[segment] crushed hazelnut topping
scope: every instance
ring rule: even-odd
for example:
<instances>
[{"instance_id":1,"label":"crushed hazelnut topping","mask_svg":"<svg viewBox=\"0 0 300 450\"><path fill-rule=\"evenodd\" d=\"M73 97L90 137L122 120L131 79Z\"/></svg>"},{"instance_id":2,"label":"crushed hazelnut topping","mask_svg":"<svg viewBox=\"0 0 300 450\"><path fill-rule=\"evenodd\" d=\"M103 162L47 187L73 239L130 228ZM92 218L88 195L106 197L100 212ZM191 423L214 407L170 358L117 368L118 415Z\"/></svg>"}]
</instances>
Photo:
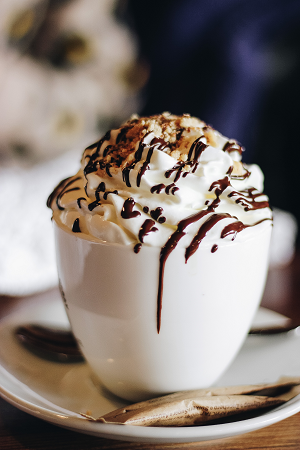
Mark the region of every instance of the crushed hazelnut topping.
<instances>
[{"instance_id":1,"label":"crushed hazelnut topping","mask_svg":"<svg viewBox=\"0 0 300 450\"><path fill-rule=\"evenodd\" d=\"M173 115L168 112L148 117L139 117L135 114L126 122L121 126L115 144L111 144L104 141L102 145L106 146L105 150L101 152L97 158L99 165L98 171L103 171L109 164L109 171L112 168L119 168L123 169L131 165L135 160L135 154L139 147L140 143L145 136L151 132L153 133L155 137L164 141L166 145L162 146L161 150L170 155L178 161L187 161L189 151L191 146L196 139L202 136L205 141L214 147L218 144L219 134L212 128L208 126L202 121L187 114L180 116ZM89 153L92 148L88 148L84 156L87 164L89 161Z\"/></svg>"}]
</instances>

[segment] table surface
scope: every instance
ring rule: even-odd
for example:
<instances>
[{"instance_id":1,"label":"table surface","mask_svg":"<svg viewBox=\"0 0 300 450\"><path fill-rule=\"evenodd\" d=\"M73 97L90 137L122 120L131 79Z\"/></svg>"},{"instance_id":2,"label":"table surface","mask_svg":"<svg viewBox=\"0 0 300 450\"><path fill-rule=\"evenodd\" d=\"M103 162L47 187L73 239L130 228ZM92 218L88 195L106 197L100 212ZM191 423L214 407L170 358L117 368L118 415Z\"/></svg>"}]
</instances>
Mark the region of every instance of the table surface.
<instances>
[{"instance_id":1,"label":"table surface","mask_svg":"<svg viewBox=\"0 0 300 450\"><path fill-rule=\"evenodd\" d=\"M246 449L298 450L300 446L300 413L271 426L242 435L229 438L205 442L181 444L163 444L154 445L138 443L131 443L94 437L66 430L45 422L21 411L0 398L0 450L54 450L70 449L74 450L85 449L93 450L100 449L152 449L172 448L176 449L191 448L223 450ZM281 313L300 322L300 303L298 299L298 293L300 289L300 252L298 252L293 262L288 267L272 269L269 273L265 293L263 298L262 305ZM0 296L0 319L25 303L29 298L21 298ZM36 295L37 299L44 297L45 293Z\"/></svg>"}]
</instances>

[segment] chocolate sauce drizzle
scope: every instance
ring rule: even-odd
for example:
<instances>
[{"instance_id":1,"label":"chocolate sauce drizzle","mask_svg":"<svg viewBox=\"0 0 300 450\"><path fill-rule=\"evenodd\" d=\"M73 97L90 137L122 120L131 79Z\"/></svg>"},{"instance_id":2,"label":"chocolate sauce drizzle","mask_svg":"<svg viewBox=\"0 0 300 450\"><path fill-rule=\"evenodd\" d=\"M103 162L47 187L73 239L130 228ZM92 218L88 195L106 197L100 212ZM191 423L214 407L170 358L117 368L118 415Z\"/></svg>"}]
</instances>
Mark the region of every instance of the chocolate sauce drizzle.
<instances>
[{"instance_id":1,"label":"chocolate sauce drizzle","mask_svg":"<svg viewBox=\"0 0 300 450\"><path fill-rule=\"evenodd\" d=\"M156 221L161 224L165 222L166 218L165 217L161 215L163 211L163 208L159 207L158 206L155 210L151 210L150 213L152 219L146 219L140 228L138 236L140 241L139 243L135 245L134 250L135 254L139 252L142 246L144 237L150 232L154 232L158 231L158 228L154 226ZM149 207L145 206L142 211L146 213L146 214L149 213Z\"/></svg>"},{"instance_id":2,"label":"chocolate sauce drizzle","mask_svg":"<svg viewBox=\"0 0 300 450\"><path fill-rule=\"evenodd\" d=\"M108 195L110 194L114 194L118 195L118 191L116 190L111 191L113 190L109 191L106 191L103 195L103 199L106 200L107 200Z\"/></svg>"},{"instance_id":3,"label":"chocolate sauce drizzle","mask_svg":"<svg viewBox=\"0 0 300 450\"><path fill-rule=\"evenodd\" d=\"M264 218L259 221L254 223L255 224L247 224L249 225L244 224L240 221L235 222L228 224L230 225L225 226L221 233L221 238L224 238L230 235L233 235L232 240L232 241L236 238L237 234L247 228L252 227L261 223L268 220L273 220L270 218Z\"/></svg>"},{"instance_id":4,"label":"chocolate sauce drizzle","mask_svg":"<svg viewBox=\"0 0 300 450\"><path fill-rule=\"evenodd\" d=\"M159 216L161 216L163 209L162 207L158 207L154 210L151 210L150 213L151 217L155 220L158 221Z\"/></svg>"},{"instance_id":5,"label":"chocolate sauce drizzle","mask_svg":"<svg viewBox=\"0 0 300 450\"><path fill-rule=\"evenodd\" d=\"M175 172L176 172L175 178L174 179L174 183L175 183L180 179L182 172L183 169L186 164L186 162L181 161L177 163L176 163L174 167L165 172L165 177L168 178Z\"/></svg>"},{"instance_id":6,"label":"chocolate sauce drizzle","mask_svg":"<svg viewBox=\"0 0 300 450\"><path fill-rule=\"evenodd\" d=\"M151 187L150 191L153 195L155 193L159 194L164 188L166 194L169 195L170 193L175 196L175 192L179 190L179 188L174 184L176 183L170 183L172 184L165 186L162 182L161 184L155 185ZM186 173L185 171L184 175Z\"/></svg>"},{"instance_id":7,"label":"chocolate sauce drizzle","mask_svg":"<svg viewBox=\"0 0 300 450\"><path fill-rule=\"evenodd\" d=\"M240 175L231 175L231 178L235 180L244 180L250 177L251 173L252 172L248 171L245 167L243 167L245 171L244 174Z\"/></svg>"},{"instance_id":8,"label":"chocolate sauce drizzle","mask_svg":"<svg viewBox=\"0 0 300 450\"><path fill-rule=\"evenodd\" d=\"M141 215L142 214L138 211L133 211L133 210L135 203L134 199L131 197L124 201L123 207L121 211L121 217L125 219L129 219L134 218Z\"/></svg>"},{"instance_id":9,"label":"chocolate sauce drizzle","mask_svg":"<svg viewBox=\"0 0 300 450\"><path fill-rule=\"evenodd\" d=\"M122 171L122 177L127 187L131 187L130 179L129 177L131 171L141 159L145 147L149 147L147 155L145 160L142 166L139 171L136 181L136 184L139 188L141 181L142 177L146 171L149 167L150 162L154 149L162 151L169 146L163 139L154 137L148 145L145 141L145 138L151 133L147 133L143 138L139 145L139 147L134 156L134 160L129 166L125 167Z\"/></svg>"},{"instance_id":10,"label":"chocolate sauce drizzle","mask_svg":"<svg viewBox=\"0 0 300 450\"><path fill-rule=\"evenodd\" d=\"M89 198L88 192L87 189L87 183L86 181L84 188L85 193L88 198Z\"/></svg>"},{"instance_id":11,"label":"chocolate sauce drizzle","mask_svg":"<svg viewBox=\"0 0 300 450\"><path fill-rule=\"evenodd\" d=\"M98 186L95 191L95 196L96 200L92 202L88 205L88 209L91 211L93 211L97 206L101 205L100 193L103 192L103 200L107 200L108 195L111 193L118 195L118 191L116 190L106 191L105 183L103 182L101 182Z\"/></svg>"},{"instance_id":12,"label":"chocolate sauce drizzle","mask_svg":"<svg viewBox=\"0 0 300 450\"><path fill-rule=\"evenodd\" d=\"M223 151L229 153L237 151L241 156L244 149L243 148L243 147L236 142L234 141L227 141L224 146L223 149Z\"/></svg>"},{"instance_id":13,"label":"chocolate sauce drizzle","mask_svg":"<svg viewBox=\"0 0 300 450\"><path fill-rule=\"evenodd\" d=\"M164 151L165 148L168 148L169 144L161 138L154 137L151 142L150 145L156 148L157 150Z\"/></svg>"},{"instance_id":14,"label":"chocolate sauce drizzle","mask_svg":"<svg viewBox=\"0 0 300 450\"><path fill-rule=\"evenodd\" d=\"M139 253L140 249L141 249L142 245L141 243L137 243L134 247L134 251L136 254Z\"/></svg>"},{"instance_id":15,"label":"chocolate sauce drizzle","mask_svg":"<svg viewBox=\"0 0 300 450\"><path fill-rule=\"evenodd\" d=\"M179 190L179 188L174 184L176 183L171 183L170 185L166 186L165 191L165 192L168 196L170 193L170 191L172 195L175 195L175 192Z\"/></svg>"},{"instance_id":16,"label":"chocolate sauce drizzle","mask_svg":"<svg viewBox=\"0 0 300 450\"><path fill-rule=\"evenodd\" d=\"M216 244L214 244L211 249L211 253L215 253L218 249L218 245Z\"/></svg>"},{"instance_id":17,"label":"chocolate sauce drizzle","mask_svg":"<svg viewBox=\"0 0 300 450\"><path fill-rule=\"evenodd\" d=\"M84 169L84 174L85 176L90 173L95 172L97 171L100 165L99 161L97 159L99 156L100 150L102 146L102 145L105 141L109 141L111 136L111 131L108 131L102 139L88 147L87 148L86 150L93 149L96 145L96 151L91 155L87 155L85 156L89 158L89 160ZM108 169L108 173L109 175L109 171ZM103 168L105 167L100 167Z\"/></svg>"},{"instance_id":18,"label":"chocolate sauce drizzle","mask_svg":"<svg viewBox=\"0 0 300 450\"><path fill-rule=\"evenodd\" d=\"M100 202L96 200L96 201L90 203L88 206L89 211L93 211L95 208L101 204Z\"/></svg>"},{"instance_id":19,"label":"chocolate sauce drizzle","mask_svg":"<svg viewBox=\"0 0 300 450\"><path fill-rule=\"evenodd\" d=\"M231 179L238 180L244 180L250 177L251 173L251 172L247 170L244 166L245 165L242 165L245 172L241 175L232 175L232 174L234 167L232 166L230 166L227 172L227 175L231 176Z\"/></svg>"},{"instance_id":20,"label":"chocolate sauce drizzle","mask_svg":"<svg viewBox=\"0 0 300 450\"><path fill-rule=\"evenodd\" d=\"M133 169L134 165L135 164L133 164L129 166L124 168L122 171L122 177L123 181L126 185L127 187L131 187L131 184L129 178L130 171Z\"/></svg>"},{"instance_id":21,"label":"chocolate sauce drizzle","mask_svg":"<svg viewBox=\"0 0 300 450\"><path fill-rule=\"evenodd\" d=\"M131 170L134 169L135 165L140 161L145 147L146 147L145 138L149 133L147 133L142 140L139 145L138 149L135 153L134 157L134 161L128 166L123 169L122 172L122 177L127 187L131 187L131 185L129 177Z\"/></svg>"},{"instance_id":22,"label":"chocolate sauce drizzle","mask_svg":"<svg viewBox=\"0 0 300 450\"><path fill-rule=\"evenodd\" d=\"M165 177L168 178L175 172L176 172L174 179L174 184L179 180L182 175L184 179L189 173L194 173L197 169L199 163L199 159L202 153L202 152L209 146L200 140L205 136L202 135L194 141L190 148L188 155L187 161L180 161L176 163L174 167L165 172ZM185 166L190 166L190 171L183 171Z\"/></svg>"},{"instance_id":23,"label":"chocolate sauce drizzle","mask_svg":"<svg viewBox=\"0 0 300 450\"><path fill-rule=\"evenodd\" d=\"M234 197L238 197L235 199L235 203L240 204L244 207L244 211L248 212L248 211L252 210L261 209L269 207L269 203L267 200L263 201L256 201L255 199L258 197L262 196L263 194L259 192L255 193L253 192L257 190L254 188L250 188L239 192L237 191L233 191L228 194L228 198ZM245 194L243 195L240 194Z\"/></svg>"},{"instance_id":24,"label":"chocolate sauce drizzle","mask_svg":"<svg viewBox=\"0 0 300 450\"><path fill-rule=\"evenodd\" d=\"M231 176L231 175L233 171L234 167L231 165L226 173L227 175Z\"/></svg>"},{"instance_id":25,"label":"chocolate sauce drizzle","mask_svg":"<svg viewBox=\"0 0 300 450\"><path fill-rule=\"evenodd\" d=\"M188 160L187 164L191 166L191 173L195 172L197 168L199 163L199 159L202 153L202 152L209 146L200 140L205 136L201 136L195 140L191 146L188 156ZM187 176L187 172L182 176Z\"/></svg>"},{"instance_id":26,"label":"chocolate sauce drizzle","mask_svg":"<svg viewBox=\"0 0 300 450\"><path fill-rule=\"evenodd\" d=\"M80 233L81 231L79 224L79 218L76 218L73 224L72 228L72 232L76 233Z\"/></svg>"},{"instance_id":27,"label":"chocolate sauce drizzle","mask_svg":"<svg viewBox=\"0 0 300 450\"><path fill-rule=\"evenodd\" d=\"M232 217L231 215L226 213L221 213L223 214L212 214L200 227L197 233L193 239L190 245L186 248L185 255L185 262L187 262L189 258L193 255L206 235L209 230L210 230L221 220Z\"/></svg>"},{"instance_id":28,"label":"chocolate sauce drizzle","mask_svg":"<svg viewBox=\"0 0 300 450\"><path fill-rule=\"evenodd\" d=\"M143 164L139 171L136 182L138 188L140 185L142 177L146 171L149 167L149 165L154 149L154 147L150 147L148 151L146 159Z\"/></svg>"},{"instance_id":29,"label":"chocolate sauce drizzle","mask_svg":"<svg viewBox=\"0 0 300 450\"><path fill-rule=\"evenodd\" d=\"M151 219L146 219L140 228L138 236L141 243L145 242L144 241L144 237L150 233L150 232L154 232L158 231L158 228L153 225L155 225L155 221Z\"/></svg>"},{"instance_id":30,"label":"chocolate sauce drizzle","mask_svg":"<svg viewBox=\"0 0 300 450\"><path fill-rule=\"evenodd\" d=\"M227 176L222 179L216 181L212 183L209 189L209 192L213 191L215 188L215 194L217 198L216 197L215 202L217 199L217 203L219 203L219 199L220 195L224 192L226 188L230 186L230 180L228 176Z\"/></svg>"},{"instance_id":31,"label":"chocolate sauce drizzle","mask_svg":"<svg viewBox=\"0 0 300 450\"><path fill-rule=\"evenodd\" d=\"M56 205L59 210L64 210L65 208L60 205L60 201L64 194L65 194L72 191L80 190L80 188L76 187L68 189L72 184L81 179L81 177L79 176L75 178L69 177L61 181L58 185L50 195L47 200L47 205L50 209L54 199L56 198Z\"/></svg>"},{"instance_id":32,"label":"chocolate sauce drizzle","mask_svg":"<svg viewBox=\"0 0 300 450\"><path fill-rule=\"evenodd\" d=\"M77 198L77 204L80 209L81 209L81 203L82 201L86 201L88 200L84 197L81 197Z\"/></svg>"},{"instance_id":33,"label":"chocolate sauce drizzle","mask_svg":"<svg viewBox=\"0 0 300 450\"><path fill-rule=\"evenodd\" d=\"M160 183L160 184L152 186L150 190L151 193L155 193L159 194L165 187L166 186L162 183Z\"/></svg>"},{"instance_id":34,"label":"chocolate sauce drizzle","mask_svg":"<svg viewBox=\"0 0 300 450\"><path fill-rule=\"evenodd\" d=\"M103 152L103 157L106 157L109 151L114 146L110 145L107 145Z\"/></svg>"},{"instance_id":35,"label":"chocolate sauce drizzle","mask_svg":"<svg viewBox=\"0 0 300 450\"><path fill-rule=\"evenodd\" d=\"M95 196L97 201L100 202L100 192L105 192L105 184L104 182L100 182L100 183L96 189L95 192Z\"/></svg>"}]
</instances>

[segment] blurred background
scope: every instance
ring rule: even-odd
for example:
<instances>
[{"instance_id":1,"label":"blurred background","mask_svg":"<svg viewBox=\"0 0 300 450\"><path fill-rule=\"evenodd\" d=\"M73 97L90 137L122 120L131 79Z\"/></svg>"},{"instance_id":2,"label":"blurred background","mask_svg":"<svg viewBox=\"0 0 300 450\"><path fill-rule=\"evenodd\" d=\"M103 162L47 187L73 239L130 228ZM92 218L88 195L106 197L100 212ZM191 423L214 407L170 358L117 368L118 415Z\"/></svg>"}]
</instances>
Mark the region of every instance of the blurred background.
<instances>
[{"instance_id":1,"label":"blurred background","mask_svg":"<svg viewBox=\"0 0 300 450\"><path fill-rule=\"evenodd\" d=\"M51 212L45 205L47 197L57 182L77 171L82 150L112 127L118 126L133 113L152 114L168 111L176 114L189 113L203 119L229 138L236 138L245 148L244 161L259 163L265 175L265 190L274 209L275 223L271 262L277 266L289 264L293 256L300 213L298 206L298 188L300 153L298 142L300 91L300 1L295 0L149 0L1 0L0 5L0 232L0 294L28 294L54 286L57 281L51 223Z\"/></svg>"}]
</instances>

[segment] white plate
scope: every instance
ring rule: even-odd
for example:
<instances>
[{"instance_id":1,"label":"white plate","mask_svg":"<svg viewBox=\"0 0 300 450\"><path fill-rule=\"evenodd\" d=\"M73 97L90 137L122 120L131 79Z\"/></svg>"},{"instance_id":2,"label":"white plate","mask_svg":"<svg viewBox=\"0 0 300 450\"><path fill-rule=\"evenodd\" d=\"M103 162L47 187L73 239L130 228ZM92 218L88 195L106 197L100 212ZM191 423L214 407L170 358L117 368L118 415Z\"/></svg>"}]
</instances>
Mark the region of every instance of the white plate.
<instances>
[{"instance_id":1,"label":"white plate","mask_svg":"<svg viewBox=\"0 0 300 450\"><path fill-rule=\"evenodd\" d=\"M4 319L0 324L0 341L5 344L0 347L0 396L18 408L35 416L65 428L84 433L101 437L139 442L160 443L177 443L210 440L237 435L265 427L284 419L300 411L300 396L271 411L259 414L253 418L229 423L181 428L157 428L114 425L89 422L78 413L88 411L95 417L125 405L123 401L107 392L104 388L93 380L87 364L83 363L71 364L55 363L38 358L26 350L16 340L12 332L17 325L32 322L67 325L67 321L60 298L47 303L34 300ZM274 336L249 336L235 361L219 381L218 385L252 384L274 381L283 375L296 376L300 375L300 337L295 330L285 334ZM272 322L281 317L265 310L261 310L255 322Z\"/></svg>"}]
</instances>

